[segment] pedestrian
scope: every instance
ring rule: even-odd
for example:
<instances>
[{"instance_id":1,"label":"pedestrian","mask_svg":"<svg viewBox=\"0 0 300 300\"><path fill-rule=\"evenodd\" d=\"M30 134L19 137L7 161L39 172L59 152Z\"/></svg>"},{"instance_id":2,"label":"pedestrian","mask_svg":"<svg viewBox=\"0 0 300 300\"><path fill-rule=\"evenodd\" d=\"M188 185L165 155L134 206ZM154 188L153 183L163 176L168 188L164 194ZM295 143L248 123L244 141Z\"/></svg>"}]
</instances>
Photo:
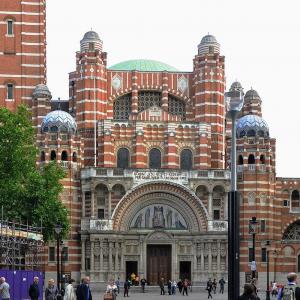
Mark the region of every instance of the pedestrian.
<instances>
[{"instance_id":1,"label":"pedestrian","mask_svg":"<svg viewBox=\"0 0 300 300\"><path fill-rule=\"evenodd\" d=\"M126 294L128 298L129 296L128 292L129 293L130 284L129 279L127 280L125 280L124 285L124 297L126 297Z\"/></svg>"},{"instance_id":2,"label":"pedestrian","mask_svg":"<svg viewBox=\"0 0 300 300\"><path fill-rule=\"evenodd\" d=\"M2 299L3 300L10 300L10 287L8 283L6 281L5 277L1 277L0 280L0 292Z\"/></svg>"},{"instance_id":3,"label":"pedestrian","mask_svg":"<svg viewBox=\"0 0 300 300\"><path fill-rule=\"evenodd\" d=\"M188 291L189 281L186 279L184 279L183 284L183 291L182 295L184 296L185 293L187 297L188 295Z\"/></svg>"},{"instance_id":4,"label":"pedestrian","mask_svg":"<svg viewBox=\"0 0 300 300\"><path fill-rule=\"evenodd\" d=\"M177 283L177 284L180 294L182 293L183 284L181 278Z\"/></svg>"},{"instance_id":5,"label":"pedestrian","mask_svg":"<svg viewBox=\"0 0 300 300\"><path fill-rule=\"evenodd\" d=\"M287 275L287 284L283 287L279 289L278 293L277 300L282 300L280 299L287 300L300 300L300 289L297 285L297 274L293 272Z\"/></svg>"},{"instance_id":6,"label":"pedestrian","mask_svg":"<svg viewBox=\"0 0 300 300\"><path fill-rule=\"evenodd\" d=\"M45 290L45 300L56 300L56 299L58 295L58 289L55 285L54 279L50 279L48 282L48 286Z\"/></svg>"},{"instance_id":7,"label":"pedestrian","mask_svg":"<svg viewBox=\"0 0 300 300\"><path fill-rule=\"evenodd\" d=\"M277 283L274 281L272 284L272 292L271 293L272 297L275 296L275 298L278 294L278 290Z\"/></svg>"},{"instance_id":8,"label":"pedestrian","mask_svg":"<svg viewBox=\"0 0 300 300\"><path fill-rule=\"evenodd\" d=\"M34 277L34 281L33 282L30 286L29 289L29 296L31 300L38 300L39 296L40 296L40 292L38 284L39 283L39 279L36 275L36 277Z\"/></svg>"},{"instance_id":9,"label":"pedestrian","mask_svg":"<svg viewBox=\"0 0 300 300\"><path fill-rule=\"evenodd\" d=\"M225 283L226 283L223 277L219 280L220 288L220 293L223 294L224 292Z\"/></svg>"},{"instance_id":10,"label":"pedestrian","mask_svg":"<svg viewBox=\"0 0 300 300\"><path fill-rule=\"evenodd\" d=\"M176 293L177 284L175 280L172 282L171 289L172 287L172 295L175 295Z\"/></svg>"},{"instance_id":11,"label":"pedestrian","mask_svg":"<svg viewBox=\"0 0 300 300\"><path fill-rule=\"evenodd\" d=\"M256 285L257 285L257 279L256 278L252 278L251 283L251 284L253 287L254 292L257 297L258 294L258 289Z\"/></svg>"},{"instance_id":12,"label":"pedestrian","mask_svg":"<svg viewBox=\"0 0 300 300\"><path fill-rule=\"evenodd\" d=\"M145 292L145 288L146 282L147 282L145 278L142 278L141 281L142 292L144 293Z\"/></svg>"},{"instance_id":13,"label":"pedestrian","mask_svg":"<svg viewBox=\"0 0 300 300\"><path fill-rule=\"evenodd\" d=\"M168 294L171 295L172 283L171 279L170 281L169 279L167 284L168 290Z\"/></svg>"},{"instance_id":14,"label":"pedestrian","mask_svg":"<svg viewBox=\"0 0 300 300\"><path fill-rule=\"evenodd\" d=\"M117 294L117 287L114 281L115 280L111 280L108 284L107 286L106 293L108 293L112 295L112 299L115 300L116 300Z\"/></svg>"},{"instance_id":15,"label":"pedestrian","mask_svg":"<svg viewBox=\"0 0 300 300\"><path fill-rule=\"evenodd\" d=\"M164 278L161 278L160 282L159 283L160 288L161 292L160 295L165 295L164 284Z\"/></svg>"},{"instance_id":16,"label":"pedestrian","mask_svg":"<svg viewBox=\"0 0 300 300\"><path fill-rule=\"evenodd\" d=\"M92 294L89 286L90 280L90 278L89 277L85 277L82 279L82 283L79 286L76 291L77 300L92 300Z\"/></svg>"},{"instance_id":17,"label":"pedestrian","mask_svg":"<svg viewBox=\"0 0 300 300\"><path fill-rule=\"evenodd\" d=\"M217 284L217 282L215 278L214 279L212 283L212 287L214 294L216 294Z\"/></svg>"},{"instance_id":18,"label":"pedestrian","mask_svg":"<svg viewBox=\"0 0 300 300\"><path fill-rule=\"evenodd\" d=\"M211 298L212 299L213 298L211 294L212 290L212 282L210 278L209 277L209 281L208 279L206 290L208 291L208 299Z\"/></svg>"},{"instance_id":19,"label":"pedestrian","mask_svg":"<svg viewBox=\"0 0 300 300\"><path fill-rule=\"evenodd\" d=\"M75 287L75 281L74 279L70 279L68 282L68 283L65 288L64 300L76 300L76 295L74 287Z\"/></svg>"},{"instance_id":20,"label":"pedestrian","mask_svg":"<svg viewBox=\"0 0 300 300\"><path fill-rule=\"evenodd\" d=\"M255 294L254 287L252 284L248 284L248 283L244 285L244 291L242 295L240 296L239 296L238 300L260 300L260 298Z\"/></svg>"},{"instance_id":21,"label":"pedestrian","mask_svg":"<svg viewBox=\"0 0 300 300\"><path fill-rule=\"evenodd\" d=\"M120 279L118 276L118 278L115 283L116 283L118 295L120 292Z\"/></svg>"}]
</instances>

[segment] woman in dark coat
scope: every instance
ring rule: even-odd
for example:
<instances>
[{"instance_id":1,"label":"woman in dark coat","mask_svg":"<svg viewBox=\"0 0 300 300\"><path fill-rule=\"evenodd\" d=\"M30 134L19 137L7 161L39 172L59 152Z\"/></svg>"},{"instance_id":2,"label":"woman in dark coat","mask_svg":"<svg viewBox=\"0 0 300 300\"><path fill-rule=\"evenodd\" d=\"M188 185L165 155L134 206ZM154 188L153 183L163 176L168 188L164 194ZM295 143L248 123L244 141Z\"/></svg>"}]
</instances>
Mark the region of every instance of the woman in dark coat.
<instances>
[{"instance_id":1,"label":"woman in dark coat","mask_svg":"<svg viewBox=\"0 0 300 300\"><path fill-rule=\"evenodd\" d=\"M244 287L244 292L241 296L240 295L238 299L241 300L259 300L261 299L257 296L256 296L253 285L251 284L245 284Z\"/></svg>"}]
</instances>

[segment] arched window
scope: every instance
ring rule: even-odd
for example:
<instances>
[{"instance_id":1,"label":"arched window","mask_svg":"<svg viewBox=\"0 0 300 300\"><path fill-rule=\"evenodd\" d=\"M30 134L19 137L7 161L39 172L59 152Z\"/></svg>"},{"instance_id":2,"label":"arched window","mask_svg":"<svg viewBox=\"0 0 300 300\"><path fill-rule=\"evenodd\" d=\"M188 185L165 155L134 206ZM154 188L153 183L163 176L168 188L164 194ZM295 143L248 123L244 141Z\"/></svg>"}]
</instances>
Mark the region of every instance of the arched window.
<instances>
[{"instance_id":1,"label":"arched window","mask_svg":"<svg viewBox=\"0 0 300 300\"><path fill-rule=\"evenodd\" d=\"M255 158L253 154L250 154L248 158L248 164L255 164Z\"/></svg>"},{"instance_id":2,"label":"arched window","mask_svg":"<svg viewBox=\"0 0 300 300\"><path fill-rule=\"evenodd\" d=\"M73 152L72 159L73 162L77 162L77 153L75 152Z\"/></svg>"},{"instance_id":3,"label":"arched window","mask_svg":"<svg viewBox=\"0 0 300 300\"><path fill-rule=\"evenodd\" d=\"M51 161L52 160L56 160L56 154L55 150L52 150L50 156Z\"/></svg>"},{"instance_id":4,"label":"arched window","mask_svg":"<svg viewBox=\"0 0 300 300\"><path fill-rule=\"evenodd\" d=\"M265 156L264 155L260 155L260 162L261 164L265 164Z\"/></svg>"},{"instance_id":5,"label":"arched window","mask_svg":"<svg viewBox=\"0 0 300 300\"><path fill-rule=\"evenodd\" d=\"M65 151L62 151L61 158L62 161L67 161L68 159L68 155L67 151L63 150Z\"/></svg>"},{"instance_id":6,"label":"arched window","mask_svg":"<svg viewBox=\"0 0 300 300\"><path fill-rule=\"evenodd\" d=\"M58 133L58 127L56 126L51 126L50 128L50 132L56 133L57 131Z\"/></svg>"},{"instance_id":7,"label":"arched window","mask_svg":"<svg viewBox=\"0 0 300 300\"><path fill-rule=\"evenodd\" d=\"M7 86L7 97L6 99L10 100L14 99L14 85L12 83L8 83Z\"/></svg>"},{"instance_id":8,"label":"arched window","mask_svg":"<svg viewBox=\"0 0 300 300\"><path fill-rule=\"evenodd\" d=\"M180 165L181 169L186 170L191 170L193 166L193 156L192 151L188 149L185 149L181 151L180 156Z\"/></svg>"},{"instance_id":9,"label":"arched window","mask_svg":"<svg viewBox=\"0 0 300 300\"><path fill-rule=\"evenodd\" d=\"M252 129L248 131L247 134L248 137L255 137L256 134L254 130L253 131Z\"/></svg>"},{"instance_id":10,"label":"arched window","mask_svg":"<svg viewBox=\"0 0 300 300\"><path fill-rule=\"evenodd\" d=\"M152 91L140 91L138 95L138 111L140 112L145 110L151 107L156 106L161 107L161 94L160 92Z\"/></svg>"},{"instance_id":11,"label":"arched window","mask_svg":"<svg viewBox=\"0 0 300 300\"><path fill-rule=\"evenodd\" d=\"M40 161L43 162L45 161L45 152L43 151L41 151L40 157Z\"/></svg>"},{"instance_id":12,"label":"arched window","mask_svg":"<svg viewBox=\"0 0 300 300\"><path fill-rule=\"evenodd\" d=\"M14 25L13 27L14 23L13 20L7 20L7 35L13 35L14 33Z\"/></svg>"},{"instance_id":13,"label":"arched window","mask_svg":"<svg viewBox=\"0 0 300 300\"><path fill-rule=\"evenodd\" d=\"M131 94L127 94L115 100L113 105L114 115L114 119L117 120L128 120L131 112Z\"/></svg>"},{"instance_id":14,"label":"arched window","mask_svg":"<svg viewBox=\"0 0 300 300\"><path fill-rule=\"evenodd\" d=\"M291 197L292 203L292 208L299 208L300 206L300 195L298 190L294 190L292 193Z\"/></svg>"},{"instance_id":15,"label":"arched window","mask_svg":"<svg viewBox=\"0 0 300 300\"><path fill-rule=\"evenodd\" d=\"M241 155L239 155L238 160L238 165L243 165L243 156Z\"/></svg>"},{"instance_id":16,"label":"arched window","mask_svg":"<svg viewBox=\"0 0 300 300\"><path fill-rule=\"evenodd\" d=\"M149 168L152 169L160 169L161 167L161 153L159 149L155 148L154 148L150 150L149 155Z\"/></svg>"},{"instance_id":17,"label":"arched window","mask_svg":"<svg viewBox=\"0 0 300 300\"><path fill-rule=\"evenodd\" d=\"M129 167L129 150L126 148L120 148L117 153L117 168L120 168L125 169Z\"/></svg>"}]
</instances>

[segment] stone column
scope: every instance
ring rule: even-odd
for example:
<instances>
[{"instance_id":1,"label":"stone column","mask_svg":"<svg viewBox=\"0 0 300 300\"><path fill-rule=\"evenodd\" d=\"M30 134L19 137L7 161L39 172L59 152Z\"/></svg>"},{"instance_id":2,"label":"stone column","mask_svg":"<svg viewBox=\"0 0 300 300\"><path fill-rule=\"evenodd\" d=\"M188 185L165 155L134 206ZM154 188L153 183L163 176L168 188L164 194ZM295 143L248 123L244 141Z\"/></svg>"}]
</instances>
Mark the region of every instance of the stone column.
<instances>
[{"instance_id":1,"label":"stone column","mask_svg":"<svg viewBox=\"0 0 300 300\"><path fill-rule=\"evenodd\" d=\"M82 194L82 217L86 217L85 208L85 191L83 191Z\"/></svg>"},{"instance_id":2,"label":"stone column","mask_svg":"<svg viewBox=\"0 0 300 300\"><path fill-rule=\"evenodd\" d=\"M100 240L100 271L104 271L103 266L103 240Z\"/></svg>"},{"instance_id":3,"label":"stone column","mask_svg":"<svg viewBox=\"0 0 300 300\"><path fill-rule=\"evenodd\" d=\"M119 271L119 244L120 243L116 242L115 247L115 271Z\"/></svg>"},{"instance_id":4,"label":"stone column","mask_svg":"<svg viewBox=\"0 0 300 300\"><path fill-rule=\"evenodd\" d=\"M220 241L218 241L217 244L217 267L218 273L221 273L221 252L220 254L221 250Z\"/></svg>"},{"instance_id":5,"label":"stone column","mask_svg":"<svg viewBox=\"0 0 300 300\"><path fill-rule=\"evenodd\" d=\"M204 271L205 269L204 254L204 248L205 244L203 243L201 243L201 254L200 252L201 258L200 257L201 261L201 271Z\"/></svg>"},{"instance_id":6,"label":"stone column","mask_svg":"<svg viewBox=\"0 0 300 300\"><path fill-rule=\"evenodd\" d=\"M208 209L209 219L212 220L213 218L213 198L212 191L209 191L208 198Z\"/></svg>"},{"instance_id":7,"label":"stone column","mask_svg":"<svg viewBox=\"0 0 300 300\"><path fill-rule=\"evenodd\" d=\"M82 237L81 242L81 269L83 273L84 273L86 269L85 262L85 254L86 238L84 237Z\"/></svg>"},{"instance_id":8,"label":"stone column","mask_svg":"<svg viewBox=\"0 0 300 300\"><path fill-rule=\"evenodd\" d=\"M109 241L109 272L113 271L112 270L112 247L113 249L112 241Z\"/></svg>"},{"instance_id":9,"label":"stone column","mask_svg":"<svg viewBox=\"0 0 300 300\"><path fill-rule=\"evenodd\" d=\"M211 242L208 242L208 272L211 273L212 269L212 255L211 246Z\"/></svg>"},{"instance_id":10,"label":"stone column","mask_svg":"<svg viewBox=\"0 0 300 300\"><path fill-rule=\"evenodd\" d=\"M110 188L108 191L108 219L111 219L111 214L112 216L111 209L111 195L112 191Z\"/></svg>"},{"instance_id":11,"label":"stone column","mask_svg":"<svg viewBox=\"0 0 300 300\"><path fill-rule=\"evenodd\" d=\"M90 243L91 250L90 253L90 270L93 271L94 271L95 267L94 269L94 240L91 240Z\"/></svg>"},{"instance_id":12,"label":"stone column","mask_svg":"<svg viewBox=\"0 0 300 300\"><path fill-rule=\"evenodd\" d=\"M121 244L121 259L120 268L121 272L125 272L124 267L124 253L125 253L124 249L125 245L124 246L124 241L122 241ZM125 276L126 278L126 273ZM124 279L125 281L125 278Z\"/></svg>"},{"instance_id":13,"label":"stone column","mask_svg":"<svg viewBox=\"0 0 300 300\"><path fill-rule=\"evenodd\" d=\"M91 217L94 218L95 218L95 193L94 189L91 193Z\"/></svg>"}]
</instances>

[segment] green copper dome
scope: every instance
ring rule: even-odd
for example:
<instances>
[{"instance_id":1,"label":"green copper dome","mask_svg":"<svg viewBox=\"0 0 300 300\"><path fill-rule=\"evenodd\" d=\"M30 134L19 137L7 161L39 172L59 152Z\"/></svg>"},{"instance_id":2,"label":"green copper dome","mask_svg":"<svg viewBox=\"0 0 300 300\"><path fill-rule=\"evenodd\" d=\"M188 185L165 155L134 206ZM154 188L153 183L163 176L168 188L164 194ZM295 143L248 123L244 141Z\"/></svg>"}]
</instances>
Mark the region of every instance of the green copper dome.
<instances>
[{"instance_id":1,"label":"green copper dome","mask_svg":"<svg viewBox=\"0 0 300 300\"><path fill-rule=\"evenodd\" d=\"M137 60L130 60L118 63L110 67L109 66L109 70L118 71L134 71L132 70L148 72L155 71L162 71L177 72L179 71L175 68L167 64L158 61L152 60L139 59Z\"/></svg>"}]
</instances>

